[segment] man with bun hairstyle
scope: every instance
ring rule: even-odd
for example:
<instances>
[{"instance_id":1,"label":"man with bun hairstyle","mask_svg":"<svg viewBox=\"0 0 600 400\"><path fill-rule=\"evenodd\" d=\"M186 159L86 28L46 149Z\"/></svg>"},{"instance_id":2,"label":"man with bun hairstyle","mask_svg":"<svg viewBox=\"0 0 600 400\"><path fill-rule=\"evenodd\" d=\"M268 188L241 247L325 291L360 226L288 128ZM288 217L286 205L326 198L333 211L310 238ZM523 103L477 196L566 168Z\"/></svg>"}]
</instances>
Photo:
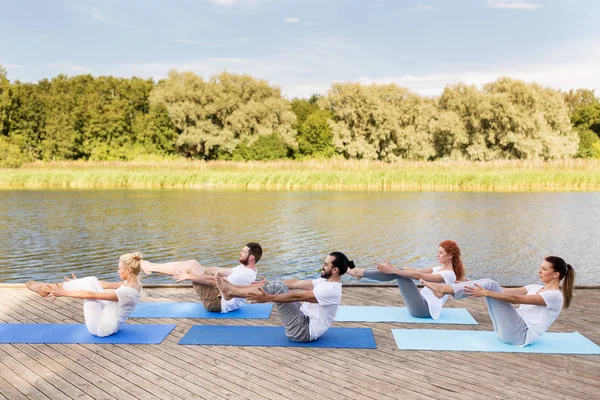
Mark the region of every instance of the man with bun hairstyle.
<instances>
[{"instance_id":1,"label":"man with bun hairstyle","mask_svg":"<svg viewBox=\"0 0 600 400\"><path fill-rule=\"evenodd\" d=\"M236 310L244 304L245 298L224 299L216 286L215 275L219 274L229 280L232 284L241 285L248 285L255 281L257 276L256 263L261 259L263 251L259 243L249 242L240 253L239 260L240 265L234 268L205 267L195 260L157 264L142 260L142 270L147 274L154 272L170 275L175 281L180 282L188 280L192 282L192 286L200 297L202 304L208 311L225 313Z\"/></svg>"},{"instance_id":2,"label":"man with bun hairstyle","mask_svg":"<svg viewBox=\"0 0 600 400\"><path fill-rule=\"evenodd\" d=\"M316 340L327 331L335 319L341 300L342 291L341 276L350 268L354 268L355 264L340 252L332 252L326 258L323 264L320 278L312 280L282 280L267 281L245 286L235 286L231 281L220 274L216 275L217 286L220 290L224 299L245 298L258 303L272 302L276 304L287 335L292 341L307 342ZM289 292L297 288L302 291Z\"/></svg>"}]
</instances>

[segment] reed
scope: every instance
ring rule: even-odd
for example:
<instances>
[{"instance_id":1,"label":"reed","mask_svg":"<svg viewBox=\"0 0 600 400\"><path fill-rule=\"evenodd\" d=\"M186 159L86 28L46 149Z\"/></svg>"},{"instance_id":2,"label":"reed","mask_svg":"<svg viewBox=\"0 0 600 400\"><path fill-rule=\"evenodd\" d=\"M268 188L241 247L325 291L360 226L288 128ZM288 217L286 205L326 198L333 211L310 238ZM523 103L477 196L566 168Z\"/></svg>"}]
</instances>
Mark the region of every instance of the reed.
<instances>
[{"instance_id":1,"label":"reed","mask_svg":"<svg viewBox=\"0 0 600 400\"><path fill-rule=\"evenodd\" d=\"M284 190L368 190L372 191L397 190L487 191L556 190L600 190L600 160L586 160L574 159L556 161L503 161L481 162L450 161L385 163L373 161L341 160L323 160L259 162L203 161L176 160L152 162L60 162L26 164L18 169L0 169L0 188L154 188Z\"/></svg>"}]
</instances>

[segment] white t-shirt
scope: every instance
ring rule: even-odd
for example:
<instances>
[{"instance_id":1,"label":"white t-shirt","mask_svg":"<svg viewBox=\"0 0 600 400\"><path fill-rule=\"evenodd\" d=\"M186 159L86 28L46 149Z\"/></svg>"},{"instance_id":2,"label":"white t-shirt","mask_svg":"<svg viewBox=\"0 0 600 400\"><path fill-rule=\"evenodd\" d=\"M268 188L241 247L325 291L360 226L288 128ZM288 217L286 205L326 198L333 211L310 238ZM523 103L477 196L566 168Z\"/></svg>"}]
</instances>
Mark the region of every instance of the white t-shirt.
<instances>
[{"instance_id":1,"label":"white t-shirt","mask_svg":"<svg viewBox=\"0 0 600 400\"><path fill-rule=\"evenodd\" d=\"M231 274L226 278L231 284L241 286L249 285L256 280L257 275L257 271L253 269L248 268L242 265L234 267ZM233 298L229 300L222 298L221 301L221 313L225 313L236 310L242 306L245 301L245 298Z\"/></svg>"},{"instance_id":2,"label":"white t-shirt","mask_svg":"<svg viewBox=\"0 0 600 400\"><path fill-rule=\"evenodd\" d=\"M129 286L122 285L114 291L119 301L104 301L105 306L102 310L102 313L100 321L98 325L98 336L103 337L111 335L117 332L121 323L125 322L128 317L132 313L139 302L141 293Z\"/></svg>"},{"instance_id":3,"label":"white t-shirt","mask_svg":"<svg viewBox=\"0 0 600 400\"><path fill-rule=\"evenodd\" d=\"M437 298L429 288L425 287L420 292L421 296L425 299L428 304L429 311L432 318L436 321L440 317L444 303L447 301L448 295L445 295L441 298ZM446 284L454 284L456 280L456 276L453 270L445 270L441 271L442 266L433 267L433 274L438 274L442 275Z\"/></svg>"},{"instance_id":4,"label":"white t-shirt","mask_svg":"<svg viewBox=\"0 0 600 400\"><path fill-rule=\"evenodd\" d=\"M341 282L330 282L323 278L319 278L312 281L314 286L313 293L318 303L303 302L300 311L305 315L309 317L309 328L310 340L315 340L325 333L334 321L341 301L342 290L342 286Z\"/></svg>"},{"instance_id":5,"label":"white t-shirt","mask_svg":"<svg viewBox=\"0 0 600 400\"><path fill-rule=\"evenodd\" d=\"M533 305L527 304L522 304L516 309L518 314L522 317L528 328L525 345L531 344L545 333L558 316L562 309L563 305L563 293L559 290L550 290L539 293L544 299L546 306ZM535 295L544 287L538 284L526 285L527 295Z\"/></svg>"}]
</instances>

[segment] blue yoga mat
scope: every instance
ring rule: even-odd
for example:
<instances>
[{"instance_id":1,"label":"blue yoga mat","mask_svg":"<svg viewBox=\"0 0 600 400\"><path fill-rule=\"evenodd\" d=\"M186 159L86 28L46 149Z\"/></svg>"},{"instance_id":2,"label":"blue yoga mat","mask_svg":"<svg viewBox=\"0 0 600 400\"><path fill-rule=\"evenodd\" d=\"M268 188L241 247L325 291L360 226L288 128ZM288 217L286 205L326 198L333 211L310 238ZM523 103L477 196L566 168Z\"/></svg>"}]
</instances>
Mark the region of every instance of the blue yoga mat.
<instances>
[{"instance_id":1,"label":"blue yoga mat","mask_svg":"<svg viewBox=\"0 0 600 400\"><path fill-rule=\"evenodd\" d=\"M272 303L258 304L245 304L237 310L226 313L207 311L201 303L148 302L138 303L130 318L194 318L217 319L269 319L273 305Z\"/></svg>"},{"instance_id":2,"label":"blue yoga mat","mask_svg":"<svg viewBox=\"0 0 600 400\"><path fill-rule=\"evenodd\" d=\"M419 318L411 316L406 307L361 306L341 306L338 310L336 321L343 322L398 322L422 324L455 324L478 325L467 309L461 308L457 309L451 308L444 308L439 319L435 320L431 318Z\"/></svg>"},{"instance_id":3,"label":"blue yoga mat","mask_svg":"<svg viewBox=\"0 0 600 400\"><path fill-rule=\"evenodd\" d=\"M83 324L0 324L0 343L58 344L160 344L176 326L174 324L156 325L158 324L125 324L120 328L118 332L110 336L101 338L91 335Z\"/></svg>"},{"instance_id":4,"label":"blue yoga mat","mask_svg":"<svg viewBox=\"0 0 600 400\"><path fill-rule=\"evenodd\" d=\"M294 342L287 338L283 327L269 326L197 326L192 327L184 337L180 340L179 345L216 345L239 346L264 346L297 347L342 348L377 348L371 328L331 328L323 335L314 342Z\"/></svg>"},{"instance_id":5,"label":"blue yoga mat","mask_svg":"<svg viewBox=\"0 0 600 400\"><path fill-rule=\"evenodd\" d=\"M562 354L600 354L600 347L579 333L545 333L539 340L528 346L522 347L506 344L499 339L496 332L482 331L448 330L414 329L392 329L393 336L399 349L405 350L464 351L498 352L533 353Z\"/></svg>"}]
</instances>

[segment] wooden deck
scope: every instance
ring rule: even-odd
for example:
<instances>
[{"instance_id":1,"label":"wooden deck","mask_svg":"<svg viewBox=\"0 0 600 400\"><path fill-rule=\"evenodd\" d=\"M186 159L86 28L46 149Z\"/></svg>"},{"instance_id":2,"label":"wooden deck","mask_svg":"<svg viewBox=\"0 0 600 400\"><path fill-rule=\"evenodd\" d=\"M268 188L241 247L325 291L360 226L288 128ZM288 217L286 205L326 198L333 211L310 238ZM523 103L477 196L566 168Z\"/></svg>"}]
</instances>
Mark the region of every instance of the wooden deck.
<instances>
[{"instance_id":1,"label":"wooden deck","mask_svg":"<svg viewBox=\"0 0 600 400\"><path fill-rule=\"evenodd\" d=\"M600 391L600 356L418 351L401 351L396 348L391 332L392 328L414 328L414 325L395 323L336 323L335 326L372 327L377 345L377 350L300 348L196 346L181 346L176 343L193 324L242 325L281 325L275 308L269 320L130 319L130 323L173 323L178 325L161 345L56 345L0 344L0 399L64 399L181 399L204 398L261 399L265 398L298 399L492 399L598 399ZM2 287L0 291L0 322L17 323L83 323L81 302L73 299L57 299L54 304L22 288ZM578 289L570 310L564 310L550 331L578 331L600 345L600 289ZM389 287L344 287L342 305L404 305L396 289ZM491 323L483 300L448 301L448 307L467 307L480 325L474 326L446 325L418 325L426 328L492 330ZM197 301L192 288L157 288L144 290L144 301Z\"/></svg>"}]
</instances>

